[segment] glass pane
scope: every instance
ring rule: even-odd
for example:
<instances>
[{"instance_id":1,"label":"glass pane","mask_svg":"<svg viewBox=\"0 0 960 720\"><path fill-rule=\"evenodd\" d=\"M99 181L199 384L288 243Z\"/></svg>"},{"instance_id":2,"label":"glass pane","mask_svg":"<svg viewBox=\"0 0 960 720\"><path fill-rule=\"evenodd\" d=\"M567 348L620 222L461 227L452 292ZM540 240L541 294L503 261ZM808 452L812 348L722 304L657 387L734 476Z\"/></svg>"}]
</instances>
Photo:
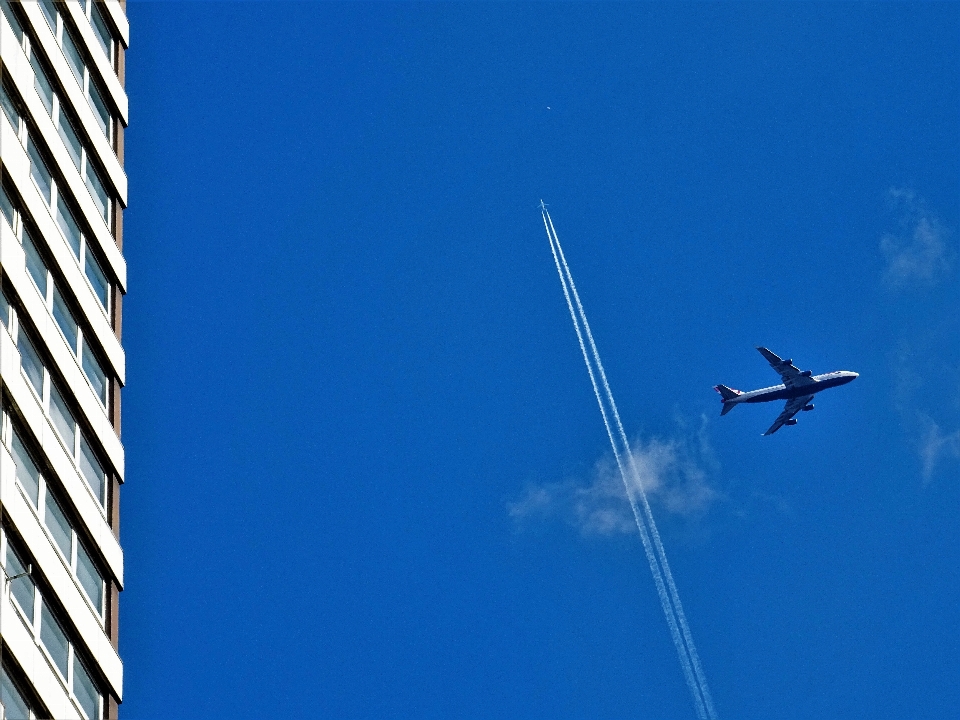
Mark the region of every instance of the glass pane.
<instances>
[{"instance_id":1,"label":"glass pane","mask_svg":"<svg viewBox=\"0 0 960 720\"><path fill-rule=\"evenodd\" d=\"M49 115L52 113L53 107L54 92L46 74L39 62L35 54L31 53L31 62L35 75L35 88L43 103Z\"/></svg>"},{"instance_id":2,"label":"glass pane","mask_svg":"<svg viewBox=\"0 0 960 720\"><path fill-rule=\"evenodd\" d=\"M50 396L50 415L54 425L64 441L71 456L74 454L76 431L76 424L74 418L62 396L54 384L51 383Z\"/></svg>"},{"instance_id":3,"label":"glass pane","mask_svg":"<svg viewBox=\"0 0 960 720\"><path fill-rule=\"evenodd\" d=\"M104 592L104 581L82 543L77 547L77 576L81 585L98 612L102 614L102 608Z\"/></svg>"},{"instance_id":4,"label":"glass pane","mask_svg":"<svg viewBox=\"0 0 960 720\"><path fill-rule=\"evenodd\" d=\"M45 501L45 514L44 521L57 545L69 562L72 556L72 528L57 500L48 492Z\"/></svg>"},{"instance_id":5,"label":"glass pane","mask_svg":"<svg viewBox=\"0 0 960 720\"><path fill-rule=\"evenodd\" d=\"M64 202L62 196L58 200L55 218L58 226L63 234L74 253L79 257L80 249L80 229L74 218L72 213Z\"/></svg>"},{"instance_id":6,"label":"glass pane","mask_svg":"<svg viewBox=\"0 0 960 720\"><path fill-rule=\"evenodd\" d=\"M95 3L91 13L91 24L95 35L101 47L104 51L108 59L112 60L113 37L99 7L99 3Z\"/></svg>"},{"instance_id":7,"label":"glass pane","mask_svg":"<svg viewBox=\"0 0 960 720\"><path fill-rule=\"evenodd\" d=\"M81 142L68 119L63 115L62 108L59 114L58 131L78 171L81 166L82 147Z\"/></svg>"},{"instance_id":8,"label":"glass pane","mask_svg":"<svg viewBox=\"0 0 960 720\"><path fill-rule=\"evenodd\" d=\"M39 497L39 471L16 431L13 432L11 452L15 465L16 477L24 488L35 507L38 507Z\"/></svg>"},{"instance_id":9,"label":"glass pane","mask_svg":"<svg viewBox=\"0 0 960 720\"><path fill-rule=\"evenodd\" d=\"M27 268L32 278L44 299L46 299L48 277L47 268L34 243L30 234L24 229L23 236L23 246L25 254L25 259Z\"/></svg>"},{"instance_id":10,"label":"glass pane","mask_svg":"<svg viewBox=\"0 0 960 720\"><path fill-rule=\"evenodd\" d=\"M18 334L18 340L17 344L21 355L21 366L29 381L41 399L43 395L43 381L44 367L32 343L26 336L22 328Z\"/></svg>"},{"instance_id":11,"label":"glass pane","mask_svg":"<svg viewBox=\"0 0 960 720\"><path fill-rule=\"evenodd\" d=\"M0 323L5 327L9 327L9 322L10 306L6 295L0 290Z\"/></svg>"},{"instance_id":12,"label":"glass pane","mask_svg":"<svg viewBox=\"0 0 960 720\"><path fill-rule=\"evenodd\" d=\"M101 505L105 504L104 492L106 487L105 474L103 469L92 449L84 436L81 433L80 442L80 452L79 463L80 469L85 479L86 479Z\"/></svg>"},{"instance_id":13,"label":"glass pane","mask_svg":"<svg viewBox=\"0 0 960 720\"><path fill-rule=\"evenodd\" d=\"M13 229L15 208L13 202L4 187L0 186L0 211L6 219L11 229Z\"/></svg>"},{"instance_id":14,"label":"glass pane","mask_svg":"<svg viewBox=\"0 0 960 720\"><path fill-rule=\"evenodd\" d=\"M101 697L95 685L83 665L75 653L74 660L74 674L73 691L84 713L89 720L94 720L100 717L100 701Z\"/></svg>"},{"instance_id":15,"label":"glass pane","mask_svg":"<svg viewBox=\"0 0 960 720\"><path fill-rule=\"evenodd\" d=\"M78 326L57 287L54 284L53 293L53 315L63 335L74 354L78 353Z\"/></svg>"},{"instance_id":16,"label":"glass pane","mask_svg":"<svg viewBox=\"0 0 960 720\"><path fill-rule=\"evenodd\" d=\"M110 136L109 130L110 124L110 113L98 89L92 81L89 85L89 93L90 103L101 130L109 140Z\"/></svg>"},{"instance_id":17,"label":"glass pane","mask_svg":"<svg viewBox=\"0 0 960 720\"><path fill-rule=\"evenodd\" d=\"M31 138L28 143L28 151L30 159L31 173L39 189L42 196L48 205L51 201L53 184L51 175L44 162L37 151L34 143Z\"/></svg>"},{"instance_id":18,"label":"glass pane","mask_svg":"<svg viewBox=\"0 0 960 720\"><path fill-rule=\"evenodd\" d=\"M84 338L83 342L82 361L82 366L83 370L101 403L106 407L107 395L107 383L105 373L100 364Z\"/></svg>"},{"instance_id":19,"label":"glass pane","mask_svg":"<svg viewBox=\"0 0 960 720\"><path fill-rule=\"evenodd\" d=\"M62 40L62 46L65 56L72 71L81 87L83 87L84 67L83 59L79 49L71 34L64 28Z\"/></svg>"},{"instance_id":20,"label":"glass pane","mask_svg":"<svg viewBox=\"0 0 960 720\"><path fill-rule=\"evenodd\" d=\"M85 255L85 273L92 286L94 291L104 308L108 308L110 286L99 264L89 251L89 246Z\"/></svg>"},{"instance_id":21,"label":"glass pane","mask_svg":"<svg viewBox=\"0 0 960 720\"><path fill-rule=\"evenodd\" d=\"M56 35L57 21L57 16L58 14L55 6L52 0L40 0L40 6L55 36Z\"/></svg>"},{"instance_id":22,"label":"glass pane","mask_svg":"<svg viewBox=\"0 0 960 720\"><path fill-rule=\"evenodd\" d=\"M0 678L0 704L3 708L3 716L4 720L29 720L29 710L27 704L7 673L4 669Z\"/></svg>"},{"instance_id":23,"label":"glass pane","mask_svg":"<svg viewBox=\"0 0 960 720\"><path fill-rule=\"evenodd\" d=\"M34 621L33 613L34 609L35 584L28 574L11 581L11 589L14 598L32 625ZM20 575L26 572L26 568L8 543L6 563L6 571L9 577Z\"/></svg>"},{"instance_id":24,"label":"glass pane","mask_svg":"<svg viewBox=\"0 0 960 720\"><path fill-rule=\"evenodd\" d=\"M22 26L15 16L10 6L10 2L7 0L0 0L0 7L10 26L18 40L22 44L23 34Z\"/></svg>"},{"instance_id":25,"label":"glass pane","mask_svg":"<svg viewBox=\"0 0 960 720\"><path fill-rule=\"evenodd\" d=\"M5 84L0 89L0 104L2 104L3 110L14 130L19 133L20 121L20 115L14 102Z\"/></svg>"},{"instance_id":26,"label":"glass pane","mask_svg":"<svg viewBox=\"0 0 960 720\"><path fill-rule=\"evenodd\" d=\"M101 216L107 222L109 222L109 196L97 173L88 161L86 169L86 183L96 206Z\"/></svg>"},{"instance_id":27,"label":"glass pane","mask_svg":"<svg viewBox=\"0 0 960 720\"><path fill-rule=\"evenodd\" d=\"M45 602L41 597L40 628L40 636L41 642L46 649L56 665L60 670L64 678L67 678L68 664L68 644L66 635Z\"/></svg>"}]
</instances>

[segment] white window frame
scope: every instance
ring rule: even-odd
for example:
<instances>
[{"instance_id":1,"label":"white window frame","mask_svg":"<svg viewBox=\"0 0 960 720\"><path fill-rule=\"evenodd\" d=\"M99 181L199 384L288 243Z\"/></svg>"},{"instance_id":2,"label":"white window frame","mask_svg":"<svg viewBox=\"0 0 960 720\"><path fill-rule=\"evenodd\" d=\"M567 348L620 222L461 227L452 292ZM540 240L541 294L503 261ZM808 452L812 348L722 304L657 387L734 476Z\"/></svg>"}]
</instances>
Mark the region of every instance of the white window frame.
<instances>
[{"instance_id":1,"label":"white window frame","mask_svg":"<svg viewBox=\"0 0 960 720\"><path fill-rule=\"evenodd\" d=\"M69 297L63 291L67 288L62 285L58 286L55 279L46 262L43 262L46 275L46 293L42 292L29 272L27 274L41 298L46 309L57 328L64 342L70 350L87 385L100 404L106 414L109 410L109 388L111 377L104 369L103 364L95 353L91 353L94 361L104 375L105 391L106 397L102 397L94 387L83 366L85 348L89 348L89 336L95 337L95 333L85 333L83 324L77 321L75 312L67 305L67 309L73 322L77 325L77 348L72 347L64 334L62 329L53 314L53 303L55 288L59 286L61 298ZM23 245L21 211L14 205L14 224L12 229L19 242Z\"/></svg>"},{"instance_id":2,"label":"white window frame","mask_svg":"<svg viewBox=\"0 0 960 720\"><path fill-rule=\"evenodd\" d=\"M74 75L72 65L66 54L63 42L64 34L71 32L67 29L62 12L57 8L55 12L55 27L50 28L55 40L69 67L82 92L95 116L102 119L95 107L90 91L91 84L95 84L85 58L80 57L82 78L78 78ZM114 138L114 134L116 130L116 119L112 111L107 107L108 114L107 125L105 136L112 145ZM71 41L79 48L85 48L84 44L76 42L74 32ZM97 92L100 96L102 101L106 104L106 99L103 92L98 88ZM41 12L45 21L49 19L41 7Z\"/></svg>"},{"instance_id":3,"label":"white window frame","mask_svg":"<svg viewBox=\"0 0 960 720\"><path fill-rule=\"evenodd\" d=\"M107 580L100 567L94 563L101 580L101 598L99 607L95 604L80 581L78 570L78 554L79 544L83 542L72 521L66 516L67 523L70 527L70 558L66 557L53 535L46 521L47 498L51 496L47 477L43 469L37 465L38 477L38 504L34 505L27 490L22 484L18 475L15 479L15 483L21 493L26 499L28 505L35 514L50 543L54 548L81 594L98 619L102 627L105 627L106 615ZM14 430L12 420L8 412L3 411L3 444L11 454ZM63 502L55 500L63 510ZM95 556L87 550L87 554L91 559ZM20 434L22 446L27 447Z\"/></svg>"},{"instance_id":4,"label":"white window frame","mask_svg":"<svg viewBox=\"0 0 960 720\"><path fill-rule=\"evenodd\" d=\"M73 691L74 667L76 650L75 643L71 638L71 632L65 630L60 622L55 618L66 639L67 647L67 671L65 676L41 639L42 625L41 606L44 602L44 595L34 579L34 606L32 610L32 617L28 617L26 612L12 596L9 583L5 582L4 600L15 609L31 636L35 644L44 656L57 677L63 685L71 701L80 712L81 717L87 717ZM9 545L6 529L0 526L0 548L5 576L6 574L6 564ZM102 716L104 705L104 693L98 685L98 706L96 716L87 720L98 720Z\"/></svg>"},{"instance_id":5,"label":"white window frame","mask_svg":"<svg viewBox=\"0 0 960 720\"><path fill-rule=\"evenodd\" d=\"M56 219L57 212L60 208L59 203L63 202L63 208L76 223L76 215L70 208L69 204L62 200L63 195L56 177L49 170L48 164L44 162L45 168L51 177L51 190L49 206L47 206L55 225L71 251L86 282L96 298L98 304L108 321L112 310L113 294L113 283L107 278L106 307L101 301L98 294L86 272L87 253L90 253L88 238L82 227L77 223L80 237L79 242L79 254L73 252L73 248ZM41 197L45 199L44 193L37 183L31 170L30 176ZM36 142L31 138L29 133L25 133L25 145L32 142L36 148ZM102 264L97 260L95 255L91 253L91 258L97 265L103 274ZM54 95L55 101L58 96ZM28 154L28 159L32 162Z\"/></svg>"},{"instance_id":6,"label":"white window frame","mask_svg":"<svg viewBox=\"0 0 960 720\"><path fill-rule=\"evenodd\" d=\"M117 46L118 42L112 26L112 22L102 10L97 10L100 14L102 20L107 29L110 39L109 44L109 48L106 54L108 60L111 67L116 68L115 62L117 55ZM98 3L93 0L83 0L83 13L89 22L94 35L98 40L97 46L101 48L101 52L104 48L99 44L99 35L97 32L93 17L94 9Z\"/></svg>"}]
</instances>

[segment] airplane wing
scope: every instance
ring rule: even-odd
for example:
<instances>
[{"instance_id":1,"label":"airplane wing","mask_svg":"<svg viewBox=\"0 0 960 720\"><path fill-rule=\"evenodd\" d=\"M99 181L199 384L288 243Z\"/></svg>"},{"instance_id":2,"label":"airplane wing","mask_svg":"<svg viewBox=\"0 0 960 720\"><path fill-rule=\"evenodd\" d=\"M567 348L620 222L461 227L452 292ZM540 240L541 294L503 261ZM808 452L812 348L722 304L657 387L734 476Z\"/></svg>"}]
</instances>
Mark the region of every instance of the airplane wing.
<instances>
[{"instance_id":1,"label":"airplane wing","mask_svg":"<svg viewBox=\"0 0 960 720\"><path fill-rule=\"evenodd\" d=\"M764 347L757 347L758 351L762 354L771 366L781 377L784 383L788 387L796 387L814 383L809 373L804 373L792 364L792 360L783 360L768 349Z\"/></svg>"},{"instance_id":2,"label":"airplane wing","mask_svg":"<svg viewBox=\"0 0 960 720\"><path fill-rule=\"evenodd\" d=\"M788 400L784 409L764 435L771 435L774 433L801 410L806 405L813 399L814 395L809 395Z\"/></svg>"}]
</instances>

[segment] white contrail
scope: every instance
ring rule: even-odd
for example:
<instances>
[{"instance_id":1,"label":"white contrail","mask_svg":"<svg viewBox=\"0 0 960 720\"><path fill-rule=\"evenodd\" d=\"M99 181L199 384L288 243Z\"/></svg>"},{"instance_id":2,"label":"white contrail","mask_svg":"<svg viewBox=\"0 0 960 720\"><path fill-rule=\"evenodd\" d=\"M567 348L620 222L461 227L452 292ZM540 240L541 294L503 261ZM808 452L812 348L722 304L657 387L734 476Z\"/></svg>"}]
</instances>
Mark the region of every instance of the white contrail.
<instances>
[{"instance_id":1,"label":"white contrail","mask_svg":"<svg viewBox=\"0 0 960 720\"><path fill-rule=\"evenodd\" d=\"M664 613L673 638L687 683L695 702L698 715L703 719L716 720L717 716L679 596L653 516L600 357L570 271L548 212L542 207L543 220L570 313L616 461L634 514ZM602 381L605 398L615 421L634 482L629 482L594 373L590 354ZM646 522L642 522L635 495L635 490L639 492ZM581 321L592 352L588 354L580 327Z\"/></svg>"},{"instance_id":2,"label":"white contrail","mask_svg":"<svg viewBox=\"0 0 960 720\"><path fill-rule=\"evenodd\" d=\"M616 462L620 472L642 541L667 623L677 650L686 681L695 702L698 715L702 720L707 720L707 715L701 692L685 647L663 578L646 526L641 518L636 499L634 487L628 481L620 452L613 434L607 410L602 399L588 352L585 345L578 318L571 299L567 279L564 275L557 253L560 245L554 246L555 234L551 235L551 227L547 227L548 218L545 214L544 220L561 283L595 395L600 409ZM626 451L630 453L629 446Z\"/></svg>"}]
</instances>

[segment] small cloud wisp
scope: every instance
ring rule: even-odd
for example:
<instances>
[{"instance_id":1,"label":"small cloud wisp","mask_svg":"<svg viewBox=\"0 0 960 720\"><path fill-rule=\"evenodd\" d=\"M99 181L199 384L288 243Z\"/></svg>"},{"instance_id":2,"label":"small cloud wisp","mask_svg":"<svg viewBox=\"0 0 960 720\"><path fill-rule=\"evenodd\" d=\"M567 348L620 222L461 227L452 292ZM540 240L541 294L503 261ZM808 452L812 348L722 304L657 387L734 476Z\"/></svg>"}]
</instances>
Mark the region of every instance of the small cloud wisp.
<instances>
[{"instance_id":1,"label":"small cloud wisp","mask_svg":"<svg viewBox=\"0 0 960 720\"><path fill-rule=\"evenodd\" d=\"M900 289L913 285L934 285L949 274L953 263L953 252L947 241L949 234L937 218L930 216L923 201L910 189L890 189L890 196L893 203L902 209L901 230L900 234L886 233L881 239L879 248L886 261L884 279L890 286Z\"/></svg>"},{"instance_id":2,"label":"small cloud wisp","mask_svg":"<svg viewBox=\"0 0 960 720\"><path fill-rule=\"evenodd\" d=\"M921 421L925 427L920 442L919 449L922 466L922 477L925 484L930 482L938 465L945 461L960 460L960 430L948 433L944 432L941 428L932 418L921 413Z\"/></svg>"},{"instance_id":3,"label":"small cloud wisp","mask_svg":"<svg viewBox=\"0 0 960 720\"><path fill-rule=\"evenodd\" d=\"M595 463L588 481L569 481L531 486L520 499L507 503L508 514L519 525L533 521L560 520L578 529L582 535L606 537L637 533L637 527L618 468L612 457L606 456ZM705 516L718 494L708 481L708 470L717 464L702 429L694 442L685 438L635 440L630 449L640 477L640 482L650 502L672 515L688 520L695 520Z\"/></svg>"}]
</instances>

